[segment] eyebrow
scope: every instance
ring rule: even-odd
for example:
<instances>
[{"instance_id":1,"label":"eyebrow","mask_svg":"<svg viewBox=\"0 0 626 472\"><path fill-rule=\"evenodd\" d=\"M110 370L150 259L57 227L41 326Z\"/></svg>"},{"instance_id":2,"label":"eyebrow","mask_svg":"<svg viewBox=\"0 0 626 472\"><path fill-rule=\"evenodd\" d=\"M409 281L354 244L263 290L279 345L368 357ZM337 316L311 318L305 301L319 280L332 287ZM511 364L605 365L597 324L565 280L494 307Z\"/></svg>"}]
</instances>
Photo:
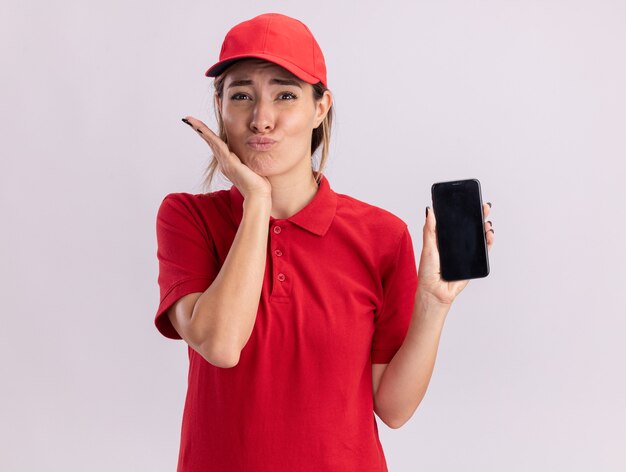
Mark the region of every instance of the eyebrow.
<instances>
[{"instance_id":1,"label":"eyebrow","mask_svg":"<svg viewBox=\"0 0 626 472\"><path fill-rule=\"evenodd\" d=\"M300 84L297 80L293 79L279 78L274 78L270 80L270 84L286 85L290 85L295 86L302 88ZM229 84L227 88L239 86L246 86L253 85L253 81L248 79L241 79L239 80L234 80Z\"/></svg>"}]
</instances>

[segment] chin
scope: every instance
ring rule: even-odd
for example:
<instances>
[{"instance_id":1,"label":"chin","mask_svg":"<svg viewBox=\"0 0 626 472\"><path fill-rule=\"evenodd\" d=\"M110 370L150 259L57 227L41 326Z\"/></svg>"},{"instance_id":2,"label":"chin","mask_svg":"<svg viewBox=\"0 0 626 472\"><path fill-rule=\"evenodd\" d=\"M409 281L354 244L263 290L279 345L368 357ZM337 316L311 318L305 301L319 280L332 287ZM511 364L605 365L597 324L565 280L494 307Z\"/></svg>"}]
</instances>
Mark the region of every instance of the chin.
<instances>
[{"instance_id":1,"label":"chin","mask_svg":"<svg viewBox=\"0 0 626 472\"><path fill-rule=\"evenodd\" d=\"M256 153L251 156L247 156L244 162L246 166L250 168L257 173L264 176L275 174L277 171L277 163L280 163L279 159L272 157L272 155L268 153Z\"/></svg>"}]
</instances>

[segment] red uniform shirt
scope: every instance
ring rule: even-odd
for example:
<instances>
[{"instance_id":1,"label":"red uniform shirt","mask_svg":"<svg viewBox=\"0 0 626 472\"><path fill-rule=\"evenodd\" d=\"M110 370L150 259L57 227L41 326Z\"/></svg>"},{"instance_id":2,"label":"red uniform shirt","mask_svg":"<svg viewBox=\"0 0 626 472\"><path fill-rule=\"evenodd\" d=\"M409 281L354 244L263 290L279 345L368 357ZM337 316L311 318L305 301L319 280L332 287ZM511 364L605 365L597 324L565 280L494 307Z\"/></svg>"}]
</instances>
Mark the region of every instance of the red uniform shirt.
<instances>
[{"instance_id":1,"label":"red uniform shirt","mask_svg":"<svg viewBox=\"0 0 626 472\"><path fill-rule=\"evenodd\" d=\"M237 365L231 368L215 367L189 347L188 389L184 408L178 466L178 472L335 472L379 472L388 471L373 410L372 363L389 363L404 340L411 317L417 284L417 273L411 237L406 223L388 211L333 191L324 175L315 197L300 211L287 219L270 218L265 277L254 328ZM164 311L182 296L207 289L218 273L228 253L243 215L243 197L234 185L229 189L204 194L170 193L163 199L157 217L160 301L155 320L156 327L165 337L180 339Z\"/></svg>"}]
</instances>

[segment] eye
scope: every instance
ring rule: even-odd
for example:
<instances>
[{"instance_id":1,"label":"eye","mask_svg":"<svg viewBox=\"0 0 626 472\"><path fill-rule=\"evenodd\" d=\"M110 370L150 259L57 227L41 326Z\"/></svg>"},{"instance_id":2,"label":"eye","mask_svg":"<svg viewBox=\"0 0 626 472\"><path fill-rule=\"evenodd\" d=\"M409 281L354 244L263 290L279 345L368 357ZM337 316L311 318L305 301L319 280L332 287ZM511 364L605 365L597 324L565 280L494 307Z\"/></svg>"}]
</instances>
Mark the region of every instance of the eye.
<instances>
[{"instance_id":1,"label":"eye","mask_svg":"<svg viewBox=\"0 0 626 472\"><path fill-rule=\"evenodd\" d=\"M231 99L234 100L249 100L250 98L247 94L243 93L239 92L241 93L236 93L231 96Z\"/></svg>"},{"instance_id":2,"label":"eye","mask_svg":"<svg viewBox=\"0 0 626 472\"><path fill-rule=\"evenodd\" d=\"M297 99L297 96L291 92L284 92L280 94L279 97L282 100L292 100Z\"/></svg>"}]
</instances>

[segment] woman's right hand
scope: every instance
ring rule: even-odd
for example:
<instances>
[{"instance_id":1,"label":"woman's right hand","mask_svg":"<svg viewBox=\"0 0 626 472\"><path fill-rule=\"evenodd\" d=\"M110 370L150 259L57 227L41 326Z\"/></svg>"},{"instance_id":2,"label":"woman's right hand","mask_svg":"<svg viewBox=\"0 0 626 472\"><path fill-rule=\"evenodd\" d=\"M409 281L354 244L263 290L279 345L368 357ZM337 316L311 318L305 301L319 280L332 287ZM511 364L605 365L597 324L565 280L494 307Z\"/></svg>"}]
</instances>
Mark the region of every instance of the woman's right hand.
<instances>
[{"instance_id":1,"label":"woman's right hand","mask_svg":"<svg viewBox=\"0 0 626 472\"><path fill-rule=\"evenodd\" d=\"M259 175L247 166L229 149L227 144L201 121L190 116L187 116L181 120L191 126L208 144L218 162L218 170L222 172L237 188L246 200L252 197L271 198L271 185L267 177Z\"/></svg>"}]
</instances>

